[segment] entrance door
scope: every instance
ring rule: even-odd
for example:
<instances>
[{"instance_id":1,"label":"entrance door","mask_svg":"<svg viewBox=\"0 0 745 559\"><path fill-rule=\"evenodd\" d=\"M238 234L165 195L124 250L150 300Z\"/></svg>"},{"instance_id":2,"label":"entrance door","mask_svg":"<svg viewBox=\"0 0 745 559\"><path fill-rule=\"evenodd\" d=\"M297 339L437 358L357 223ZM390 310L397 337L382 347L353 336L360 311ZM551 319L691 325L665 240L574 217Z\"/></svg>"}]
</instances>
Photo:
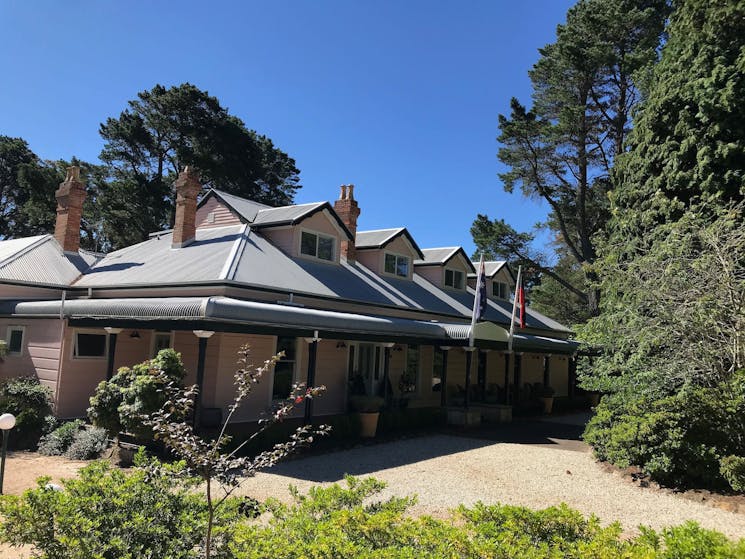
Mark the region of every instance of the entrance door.
<instances>
[{"instance_id":1,"label":"entrance door","mask_svg":"<svg viewBox=\"0 0 745 559\"><path fill-rule=\"evenodd\" d=\"M364 382L366 394L372 396L376 396L380 394L382 390L381 386L382 382L381 367L381 347L374 344L366 343L359 343L356 354L357 355L356 372L361 375Z\"/></svg>"}]
</instances>

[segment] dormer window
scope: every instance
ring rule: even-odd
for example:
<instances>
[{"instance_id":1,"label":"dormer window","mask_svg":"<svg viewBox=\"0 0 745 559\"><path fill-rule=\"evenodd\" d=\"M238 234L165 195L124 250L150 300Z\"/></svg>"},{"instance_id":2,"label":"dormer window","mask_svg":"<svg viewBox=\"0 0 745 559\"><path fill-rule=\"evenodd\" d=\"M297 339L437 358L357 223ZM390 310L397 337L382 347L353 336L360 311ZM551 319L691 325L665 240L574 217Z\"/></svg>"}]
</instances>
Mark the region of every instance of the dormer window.
<instances>
[{"instance_id":1,"label":"dormer window","mask_svg":"<svg viewBox=\"0 0 745 559\"><path fill-rule=\"evenodd\" d=\"M463 271L450 269L445 269L445 277L444 286L452 288L462 290L464 285L464 279L465 275Z\"/></svg>"},{"instance_id":2,"label":"dormer window","mask_svg":"<svg viewBox=\"0 0 745 559\"><path fill-rule=\"evenodd\" d=\"M387 253L385 255L384 271L389 274L407 278L409 274L409 264L410 260L409 257L405 256Z\"/></svg>"},{"instance_id":3,"label":"dormer window","mask_svg":"<svg viewBox=\"0 0 745 559\"><path fill-rule=\"evenodd\" d=\"M335 249L335 241L334 237L321 234L304 231L301 234L300 253L304 255L328 261L334 261Z\"/></svg>"},{"instance_id":4,"label":"dormer window","mask_svg":"<svg viewBox=\"0 0 745 559\"><path fill-rule=\"evenodd\" d=\"M509 292L508 286L506 283L494 281L492 284L493 297L500 299L507 300Z\"/></svg>"}]
</instances>

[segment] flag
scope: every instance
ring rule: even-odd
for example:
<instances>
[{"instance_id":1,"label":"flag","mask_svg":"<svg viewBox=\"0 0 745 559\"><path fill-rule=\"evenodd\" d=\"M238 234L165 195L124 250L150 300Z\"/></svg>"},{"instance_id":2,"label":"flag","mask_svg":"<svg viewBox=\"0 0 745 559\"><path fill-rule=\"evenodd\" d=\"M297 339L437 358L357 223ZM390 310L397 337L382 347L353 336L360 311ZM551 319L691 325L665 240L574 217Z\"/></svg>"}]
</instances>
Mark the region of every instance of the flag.
<instances>
[{"instance_id":1,"label":"flag","mask_svg":"<svg viewBox=\"0 0 745 559\"><path fill-rule=\"evenodd\" d=\"M469 331L469 347L473 347L474 343L474 327L477 321L483 319L486 311L487 305L486 280L484 259L482 253L479 266L474 296L471 327Z\"/></svg>"}]
</instances>

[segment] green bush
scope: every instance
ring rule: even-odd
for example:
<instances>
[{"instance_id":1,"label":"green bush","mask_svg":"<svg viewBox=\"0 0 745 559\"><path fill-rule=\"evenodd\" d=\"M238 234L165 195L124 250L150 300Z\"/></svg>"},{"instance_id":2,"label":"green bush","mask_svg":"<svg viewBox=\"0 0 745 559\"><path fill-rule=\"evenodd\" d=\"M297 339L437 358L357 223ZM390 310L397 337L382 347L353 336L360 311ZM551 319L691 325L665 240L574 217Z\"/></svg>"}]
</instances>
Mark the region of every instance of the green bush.
<instances>
[{"instance_id":1,"label":"green bush","mask_svg":"<svg viewBox=\"0 0 745 559\"><path fill-rule=\"evenodd\" d=\"M160 351L156 357L131 367L123 367L108 381L104 381L99 384L94 395L90 400L88 415L93 424L106 430L114 438L121 432L128 432L144 440L152 439L152 430L143 423L143 418L161 409L165 401L163 386L164 382L172 382L180 385L186 374L179 354L172 349L165 349Z\"/></svg>"},{"instance_id":2,"label":"green bush","mask_svg":"<svg viewBox=\"0 0 745 559\"><path fill-rule=\"evenodd\" d=\"M22 449L36 448L47 424L46 418L51 414L51 391L48 387L41 385L36 377L17 377L3 381L0 385L0 413L12 413L16 418L16 425L9 435L9 448Z\"/></svg>"},{"instance_id":3,"label":"green bush","mask_svg":"<svg viewBox=\"0 0 745 559\"><path fill-rule=\"evenodd\" d=\"M304 496L293 490L294 504L285 505L272 500L265 505L270 514L256 521L246 521L237 528L231 550L236 559L278 559L351 557L365 559L424 558L495 559L585 559L591 557L601 559L741 559L745 550L745 539L737 543L728 541L722 534L704 529L692 523L657 533L645 527L637 538L625 538L618 523L604 528L595 517L587 518L564 505L536 511L513 506L476 504L473 508L460 507L450 520L439 520L428 517L415 518L406 513L414 500L410 498L375 499L385 484L373 479L362 480L348 477L345 486L314 487Z\"/></svg>"},{"instance_id":4,"label":"green bush","mask_svg":"<svg viewBox=\"0 0 745 559\"><path fill-rule=\"evenodd\" d=\"M745 491L745 457L731 455L723 458L720 462L720 472L734 490L739 491Z\"/></svg>"},{"instance_id":5,"label":"green bush","mask_svg":"<svg viewBox=\"0 0 745 559\"><path fill-rule=\"evenodd\" d=\"M38 452L42 454L51 456L64 454L70 446L78 433L84 425L83 420L76 420L65 423L47 435L42 436L39 442L38 448Z\"/></svg>"},{"instance_id":6,"label":"green bush","mask_svg":"<svg viewBox=\"0 0 745 559\"><path fill-rule=\"evenodd\" d=\"M104 429L94 426L78 431L65 453L65 457L75 460L90 460L98 457L108 447L108 438L107 433Z\"/></svg>"},{"instance_id":7,"label":"green bush","mask_svg":"<svg viewBox=\"0 0 745 559\"><path fill-rule=\"evenodd\" d=\"M668 485L691 487L726 488L730 480L719 466L722 458L729 455L745 456L745 440L741 435L745 430L745 371L740 371L726 382L712 387L685 385L673 394L662 397L649 397L623 393L606 395L596 409L596 413L587 426L584 437L593 447L598 458L609 461L621 467L638 465L655 480Z\"/></svg>"},{"instance_id":8,"label":"green bush","mask_svg":"<svg viewBox=\"0 0 745 559\"><path fill-rule=\"evenodd\" d=\"M180 485L174 475L180 465L162 466L156 464L126 472L112 468L104 462L95 462L80 471L79 478L64 481L61 492L45 488L49 478L40 478L37 488L27 491L21 496L5 496L0 499L0 513L5 521L0 527L0 540L13 545L32 545L46 558L63 559L106 558L137 559L147 557L177 559L197 558L206 519L206 505L202 496L191 491L189 485ZM229 515L228 525L237 518L237 506L221 509L220 515ZM138 463L144 467L141 456Z\"/></svg>"}]
</instances>

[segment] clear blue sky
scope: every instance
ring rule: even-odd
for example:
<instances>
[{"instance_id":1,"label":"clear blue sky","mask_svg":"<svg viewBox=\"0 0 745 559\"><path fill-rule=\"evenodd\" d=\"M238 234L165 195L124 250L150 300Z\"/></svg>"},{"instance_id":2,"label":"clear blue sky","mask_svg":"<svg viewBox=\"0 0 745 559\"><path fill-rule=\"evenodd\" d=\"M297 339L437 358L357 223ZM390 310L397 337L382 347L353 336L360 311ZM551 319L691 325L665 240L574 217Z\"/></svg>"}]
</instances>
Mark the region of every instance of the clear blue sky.
<instances>
[{"instance_id":1,"label":"clear blue sky","mask_svg":"<svg viewBox=\"0 0 745 559\"><path fill-rule=\"evenodd\" d=\"M77 157L95 162L102 146L97 126L109 116L117 116L137 93L158 84L173 85L188 81L218 97L224 106L297 160L303 186L295 201L335 200L341 183L354 183L361 208L360 229L407 226L421 247L463 245L470 254L474 247L468 230L477 212L503 218L521 230L545 218L546 207L504 191L497 175L497 115L507 112L512 95L529 102L530 88L527 72L539 56L536 49L555 39L555 30L573 1L561 0L506 1L311 0L247 2L42 1L5 0L0 2L0 72L0 134L25 138L39 156L49 159Z\"/></svg>"}]
</instances>

